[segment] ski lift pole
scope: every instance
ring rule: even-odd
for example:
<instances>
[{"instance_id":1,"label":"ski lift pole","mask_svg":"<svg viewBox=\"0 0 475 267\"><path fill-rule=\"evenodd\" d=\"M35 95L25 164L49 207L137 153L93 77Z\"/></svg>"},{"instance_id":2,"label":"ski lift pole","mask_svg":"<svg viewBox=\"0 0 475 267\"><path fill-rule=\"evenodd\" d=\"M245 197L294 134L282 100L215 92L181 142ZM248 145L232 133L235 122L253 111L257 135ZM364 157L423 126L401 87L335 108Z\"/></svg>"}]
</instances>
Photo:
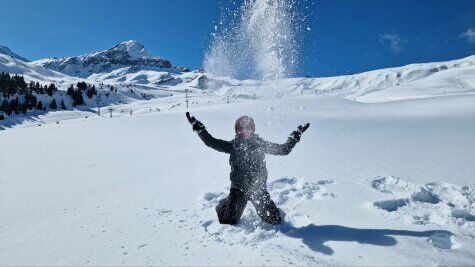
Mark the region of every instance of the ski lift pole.
<instances>
[{"instance_id":1,"label":"ski lift pole","mask_svg":"<svg viewBox=\"0 0 475 267\"><path fill-rule=\"evenodd\" d=\"M101 95L99 92L97 95L96 102L98 111L97 112L99 117L101 115L100 110Z\"/></svg>"},{"instance_id":2,"label":"ski lift pole","mask_svg":"<svg viewBox=\"0 0 475 267\"><path fill-rule=\"evenodd\" d=\"M186 99L185 103L186 101L186 109L188 110L189 105L188 94L188 89L185 89Z\"/></svg>"}]
</instances>

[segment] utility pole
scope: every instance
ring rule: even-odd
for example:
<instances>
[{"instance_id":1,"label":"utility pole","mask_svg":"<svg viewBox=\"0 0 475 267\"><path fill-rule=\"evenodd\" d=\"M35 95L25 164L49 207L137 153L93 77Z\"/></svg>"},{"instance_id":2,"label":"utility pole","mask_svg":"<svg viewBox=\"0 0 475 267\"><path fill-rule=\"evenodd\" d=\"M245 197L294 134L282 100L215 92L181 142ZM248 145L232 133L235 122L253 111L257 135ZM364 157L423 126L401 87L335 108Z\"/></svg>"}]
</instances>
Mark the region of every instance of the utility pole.
<instances>
[{"instance_id":1,"label":"utility pole","mask_svg":"<svg viewBox=\"0 0 475 267\"><path fill-rule=\"evenodd\" d=\"M100 111L101 95L99 92L97 95L96 101L97 107L98 110L97 111L99 117L101 115Z\"/></svg>"},{"instance_id":2,"label":"utility pole","mask_svg":"<svg viewBox=\"0 0 475 267\"><path fill-rule=\"evenodd\" d=\"M186 109L188 110L189 105L188 104L189 100L188 99L188 89L185 89L186 99Z\"/></svg>"}]
</instances>

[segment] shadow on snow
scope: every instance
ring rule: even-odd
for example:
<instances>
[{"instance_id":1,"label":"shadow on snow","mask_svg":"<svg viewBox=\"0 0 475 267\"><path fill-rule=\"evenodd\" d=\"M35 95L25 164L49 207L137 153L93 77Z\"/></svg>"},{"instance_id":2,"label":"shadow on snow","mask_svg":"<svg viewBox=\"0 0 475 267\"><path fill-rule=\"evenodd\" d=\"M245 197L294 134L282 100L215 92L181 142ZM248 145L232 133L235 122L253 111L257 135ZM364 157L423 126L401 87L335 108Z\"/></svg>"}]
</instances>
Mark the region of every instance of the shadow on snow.
<instances>
[{"instance_id":1,"label":"shadow on snow","mask_svg":"<svg viewBox=\"0 0 475 267\"><path fill-rule=\"evenodd\" d=\"M324 244L325 242L332 241L338 241L357 242L361 244L368 244L382 246L393 246L397 244L397 240L393 236L427 237L425 238L436 237L437 243L446 242L450 242L450 237L453 233L441 230L421 231L398 230L384 229L361 229L348 227L337 225L323 225L319 226L312 224L302 227L297 228L291 225L287 222L283 221L279 228L279 229L283 234L293 238L298 238L312 250L328 255L332 255L334 252L332 248ZM451 248L449 247L442 247L435 244L434 245L440 248ZM446 240L439 241L444 238Z\"/></svg>"}]
</instances>

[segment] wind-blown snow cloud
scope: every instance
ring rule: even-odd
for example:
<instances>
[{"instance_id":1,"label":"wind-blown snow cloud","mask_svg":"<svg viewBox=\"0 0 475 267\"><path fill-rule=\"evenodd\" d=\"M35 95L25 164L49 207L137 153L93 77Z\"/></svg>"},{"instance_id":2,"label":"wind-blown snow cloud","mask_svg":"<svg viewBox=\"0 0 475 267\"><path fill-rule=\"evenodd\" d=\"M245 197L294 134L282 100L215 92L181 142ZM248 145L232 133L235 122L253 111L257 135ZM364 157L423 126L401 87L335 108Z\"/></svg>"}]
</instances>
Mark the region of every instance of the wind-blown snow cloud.
<instances>
[{"instance_id":1,"label":"wind-blown snow cloud","mask_svg":"<svg viewBox=\"0 0 475 267\"><path fill-rule=\"evenodd\" d=\"M402 50L403 46L403 41L401 37L397 34L381 34L379 37L379 41L386 44L387 42L389 45L390 52L391 51L395 53L399 53Z\"/></svg>"},{"instance_id":2,"label":"wind-blown snow cloud","mask_svg":"<svg viewBox=\"0 0 475 267\"><path fill-rule=\"evenodd\" d=\"M475 43L475 29L471 28L468 29L459 36L465 38L466 38L468 42L473 43Z\"/></svg>"}]
</instances>

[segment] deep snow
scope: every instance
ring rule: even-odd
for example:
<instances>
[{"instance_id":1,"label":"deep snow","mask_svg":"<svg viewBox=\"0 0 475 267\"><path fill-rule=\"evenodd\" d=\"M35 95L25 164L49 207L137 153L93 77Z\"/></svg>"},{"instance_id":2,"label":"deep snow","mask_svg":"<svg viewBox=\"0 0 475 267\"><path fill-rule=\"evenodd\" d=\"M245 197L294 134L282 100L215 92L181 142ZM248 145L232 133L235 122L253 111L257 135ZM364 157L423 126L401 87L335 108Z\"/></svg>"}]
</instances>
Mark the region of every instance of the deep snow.
<instances>
[{"instance_id":1,"label":"deep snow","mask_svg":"<svg viewBox=\"0 0 475 267\"><path fill-rule=\"evenodd\" d=\"M291 154L285 157L268 156L269 189L273 198L285 214L285 222L277 227L265 225L259 221L251 204L247 207L241 222L238 226L224 226L217 223L214 207L219 199L226 195L229 185L228 157L204 146L185 119L183 98L173 96L115 106L114 118L98 117L89 112L63 111L50 113L0 132L0 236L0 265L277 265L475 265L475 178L475 94L465 94L379 103L365 103L327 95L298 95L281 98L234 99L228 105L222 95L206 94L192 100L190 111L203 122L215 137L233 139L233 121L243 113L254 117L259 135L271 141L281 142L300 124L308 122L312 125Z\"/></svg>"}]
</instances>

